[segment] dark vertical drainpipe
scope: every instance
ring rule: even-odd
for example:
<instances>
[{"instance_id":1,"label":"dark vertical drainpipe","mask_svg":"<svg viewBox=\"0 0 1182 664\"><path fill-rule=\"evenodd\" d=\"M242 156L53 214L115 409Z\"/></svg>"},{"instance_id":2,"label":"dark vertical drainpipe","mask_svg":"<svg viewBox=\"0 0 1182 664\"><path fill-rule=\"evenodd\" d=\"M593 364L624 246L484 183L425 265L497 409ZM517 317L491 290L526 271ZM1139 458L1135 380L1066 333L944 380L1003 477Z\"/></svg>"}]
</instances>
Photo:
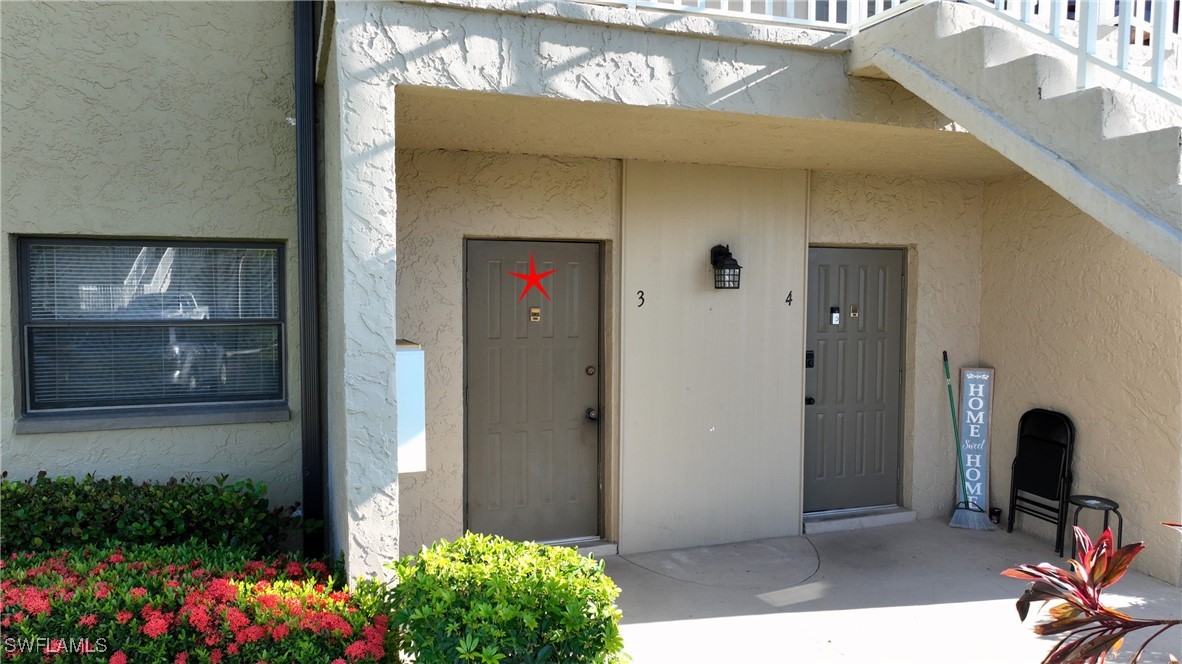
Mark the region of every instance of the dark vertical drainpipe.
<instances>
[{"instance_id":1,"label":"dark vertical drainpipe","mask_svg":"<svg viewBox=\"0 0 1182 664\"><path fill-rule=\"evenodd\" d=\"M315 77L317 38L316 3L309 0L296 0L294 4L296 152L297 223L300 317L302 464L302 491L305 518L323 521L325 514L324 441L322 414L319 315L318 237L316 220ZM323 528L305 535L304 552L311 556L322 556L325 550L325 532Z\"/></svg>"}]
</instances>

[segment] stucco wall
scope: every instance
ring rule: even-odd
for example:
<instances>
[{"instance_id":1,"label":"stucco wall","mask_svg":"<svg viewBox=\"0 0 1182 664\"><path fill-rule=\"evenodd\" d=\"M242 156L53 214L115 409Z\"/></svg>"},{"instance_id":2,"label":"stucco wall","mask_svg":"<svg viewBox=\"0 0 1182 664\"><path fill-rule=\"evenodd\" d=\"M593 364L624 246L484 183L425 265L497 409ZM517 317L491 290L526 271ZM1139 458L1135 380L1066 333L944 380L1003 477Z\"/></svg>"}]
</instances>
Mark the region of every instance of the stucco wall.
<instances>
[{"instance_id":1,"label":"stucco wall","mask_svg":"<svg viewBox=\"0 0 1182 664\"><path fill-rule=\"evenodd\" d=\"M1118 502L1125 517L1124 542L1144 540L1148 548L1136 559L1138 569L1175 584L1182 583L1182 546L1176 532L1158 524L1163 521L1178 522L1182 516L1182 280L1035 180L1017 177L985 186L984 231L982 247L981 356L998 371L994 410L995 431L1015 432L1020 414L1036 406L1068 413L1077 427L1073 492L1102 495ZM994 492L1008 498L1015 443L1013 434L995 436L992 463ZM1019 515L1019 528L1052 537L1050 525ZM1085 511L1080 520L1095 536L1101 526L1098 513Z\"/></svg>"},{"instance_id":2,"label":"stucco wall","mask_svg":"<svg viewBox=\"0 0 1182 664\"><path fill-rule=\"evenodd\" d=\"M399 553L395 347L397 338L395 304L396 247L395 152L395 96L393 87L386 84L384 67L365 58L364 26L338 20L332 38L332 63L326 101L325 146L335 152L326 162L325 182L328 194L325 290L327 345L326 370L330 381L326 401L327 426L330 434L329 501L334 522L333 546L343 554L348 575L389 576L383 565Z\"/></svg>"},{"instance_id":3,"label":"stucco wall","mask_svg":"<svg viewBox=\"0 0 1182 664\"><path fill-rule=\"evenodd\" d=\"M955 454L940 351L947 349L952 367L977 365L980 322L982 186L975 182L818 172L812 174L809 229L810 244L903 247L908 249L908 284L904 429L901 453L903 460L903 503L916 511L919 518L944 517L951 513L956 470ZM995 481L992 500L997 503L998 489Z\"/></svg>"},{"instance_id":4,"label":"stucco wall","mask_svg":"<svg viewBox=\"0 0 1182 664\"><path fill-rule=\"evenodd\" d=\"M415 175L396 179L390 158L395 85L666 108L725 111L740 114L829 119L937 129L949 122L893 83L847 78L834 55L716 39L689 39L636 26L612 27L497 11L474 11L412 3L344 3L337 7L337 72L340 77L341 215L343 259L330 274L342 278L340 321L330 324L330 337L348 332L367 294L381 304L357 340L345 338L335 353L343 382L330 407L350 463L367 472L374 461L386 474L390 460L383 446L385 407L393 408L392 400L365 409L351 402L350 391L379 390L381 373L392 367L385 355L353 353L347 347L367 340L379 347L393 327L383 286L391 263L379 260L382 277L355 289L348 279L370 279L364 267L373 246L389 247L396 180L399 225L433 214L435 205L467 212L471 206L512 211L512 203L489 203L503 192L489 184L479 196L469 192L473 185L448 174L424 178L441 186L415 194L401 191L423 176L414 170L416 160L456 161L458 155L418 151L399 159ZM984 363L982 282L1009 279L1004 273L982 275L983 190L981 182L822 172L812 175L809 243L904 247L908 250L909 291L903 454L904 502L924 517L947 517L952 504L955 465L939 351L948 350L955 366ZM454 453L461 418L447 414L443 430L428 410L428 477L405 476L403 527L410 533L400 547L405 552L445 531L458 533L457 515L462 509L458 460L434 468L431 451L443 434ZM341 476L351 496L375 483L388 493L378 510L357 514L351 501L341 506L353 524L391 512L390 483L385 475L371 473L362 484ZM456 408L455 388L432 387L429 380L428 408ZM428 342L435 334L411 327L397 335ZM462 157L496 164L490 172L511 167L486 154ZM623 294L647 288L631 288L630 263L625 257ZM623 487L622 525L627 523L631 504ZM664 242L636 242L637 251L666 247ZM1005 487L994 484L994 502L1004 501ZM406 268L417 274L436 267L426 263ZM626 547L628 526L621 525L621 543ZM399 306L399 316L422 305ZM627 456L628 431L619 434ZM993 458L995 467L1006 451L995 450ZM430 276L440 284L455 275ZM400 280L399 296L412 296ZM422 212L408 213L403 206L417 206ZM431 245L407 251L436 251ZM443 527L414 525L438 521ZM454 357L448 367L463 367ZM355 241L367 246L358 254Z\"/></svg>"},{"instance_id":5,"label":"stucco wall","mask_svg":"<svg viewBox=\"0 0 1182 664\"><path fill-rule=\"evenodd\" d=\"M44 469L53 474L116 474L159 480L182 475L249 477L270 484L272 501L288 503L300 497L298 300L297 295L294 193L294 132L284 119L293 112L291 7L281 3L5 3L2 15L2 136L3 256L8 268L0 272L0 349L0 438L3 442L3 469L20 479ZM23 435L15 434L17 380L12 239L14 234L83 235L88 237L262 239L286 242L287 390L293 418L288 422Z\"/></svg>"},{"instance_id":6,"label":"stucco wall","mask_svg":"<svg viewBox=\"0 0 1182 664\"><path fill-rule=\"evenodd\" d=\"M605 278L609 317L615 285L613 252L619 232L620 165L617 161L444 151L399 152L398 167L398 324L400 336L422 344L426 359L427 472L400 474L401 552L410 554L440 538L453 539L462 534L464 473L463 348L464 238L477 237L594 240L608 242ZM610 446L612 421L605 420L604 442ZM605 373L605 380L610 386L612 373Z\"/></svg>"},{"instance_id":7,"label":"stucco wall","mask_svg":"<svg viewBox=\"0 0 1182 664\"><path fill-rule=\"evenodd\" d=\"M845 77L842 54L702 37L700 31L688 30L693 36L662 34L657 30L677 31L677 16L646 13L651 25L607 26L573 22L539 12L527 17L501 11L474 11L429 4L379 2L341 4L336 10L338 19L355 28L357 61L385 70L387 82L473 91L674 108L685 108L887 124L940 130L950 125L945 117L893 82Z\"/></svg>"},{"instance_id":8,"label":"stucco wall","mask_svg":"<svg viewBox=\"0 0 1182 664\"><path fill-rule=\"evenodd\" d=\"M806 183L805 172L627 161L625 169L623 251L620 552L647 551L796 534L800 527L804 306L785 303L788 291L804 294ZM716 244L728 244L743 268L740 290L714 290L708 252ZM637 291L644 291L644 306L639 306Z\"/></svg>"},{"instance_id":9,"label":"stucco wall","mask_svg":"<svg viewBox=\"0 0 1182 664\"><path fill-rule=\"evenodd\" d=\"M381 390L380 374L392 369L392 360L361 348L376 348L395 339L382 284L365 265L374 246L389 247L394 201L394 167L388 158L394 132L396 90L416 86L664 108L674 108L835 120L928 129L947 129L948 120L892 82L846 78L840 54L708 38L687 38L634 25L617 27L496 11L475 11L409 2L337 4L334 44L339 81L342 214L344 257L335 270L330 262L328 298L344 298L338 321L329 321L329 338L345 334L344 349L331 349L330 358L343 373L344 385L335 397L331 385L328 418L335 436L344 440L345 476L333 478L350 496L339 509L347 510L351 530L362 522L387 520L394 508L384 435L394 403L359 404ZM460 477L448 477L443 502L418 497L418 484L401 493L409 501L403 525L432 521L439 512L453 514L444 524L454 532ZM383 499L362 513L355 510L354 500L380 494ZM432 536L423 532L408 537L401 550L410 550ZM388 548L389 539L358 545L372 551ZM795 531L799 523L775 523L776 533ZM435 436L428 413L428 465ZM376 268L384 275L392 263L380 259ZM355 314L370 317L368 324L355 325ZM799 495L785 504L799 512ZM413 330L397 336L419 340ZM364 481L352 478L354 463ZM350 313L350 297L359 309ZM338 293L331 279L341 279ZM356 341L347 337L357 329Z\"/></svg>"}]
</instances>

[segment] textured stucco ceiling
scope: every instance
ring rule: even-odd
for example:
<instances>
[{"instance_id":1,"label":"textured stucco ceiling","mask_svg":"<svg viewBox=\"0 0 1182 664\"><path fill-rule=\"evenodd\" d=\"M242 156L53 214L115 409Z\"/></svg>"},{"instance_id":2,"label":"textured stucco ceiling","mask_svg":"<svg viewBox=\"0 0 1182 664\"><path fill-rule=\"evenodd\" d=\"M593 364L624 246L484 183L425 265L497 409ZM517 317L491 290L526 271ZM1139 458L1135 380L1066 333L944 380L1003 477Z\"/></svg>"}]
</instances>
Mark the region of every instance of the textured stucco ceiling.
<instances>
[{"instance_id":1,"label":"textured stucco ceiling","mask_svg":"<svg viewBox=\"0 0 1182 664\"><path fill-rule=\"evenodd\" d=\"M886 125L760 116L450 91L435 88L399 87L396 106L397 145L399 149L454 149L768 167L895 174L953 178L995 178L1021 173L1018 167L964 131L936 131Z\"/></svg>"}]
</instances>

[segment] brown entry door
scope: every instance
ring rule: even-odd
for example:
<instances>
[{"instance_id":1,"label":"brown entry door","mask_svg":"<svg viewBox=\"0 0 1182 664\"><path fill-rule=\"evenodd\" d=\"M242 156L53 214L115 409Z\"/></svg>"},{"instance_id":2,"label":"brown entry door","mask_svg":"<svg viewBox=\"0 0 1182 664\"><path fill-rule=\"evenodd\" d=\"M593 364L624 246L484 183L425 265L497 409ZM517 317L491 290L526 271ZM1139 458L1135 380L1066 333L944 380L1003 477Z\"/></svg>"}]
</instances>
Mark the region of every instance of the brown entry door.
<instances>
[{"instance_id":1,"label":"brown entry door","mask_svg":"<svg viewBox=\"0 0 1182 664\"><path fill-rule=\"evenodd\" d=\"M466 525L469 530L520 540L553 541L593 537L599 535L599 340L600 246L594 243L469 240L467 244L465 301L466 427Z\"/></svg>"},{"instance_id":2,"label":"brown entry door","mask_svg":"<svg viewBox=\"0 0 1182 664\"><path fill-rule=\"evenodd\" d=\"M901 370L904 283L902 250L809 248L808 315L806 342L804 512L817 512L897 504L898 497Z\"/></svg>"}]
</instances>

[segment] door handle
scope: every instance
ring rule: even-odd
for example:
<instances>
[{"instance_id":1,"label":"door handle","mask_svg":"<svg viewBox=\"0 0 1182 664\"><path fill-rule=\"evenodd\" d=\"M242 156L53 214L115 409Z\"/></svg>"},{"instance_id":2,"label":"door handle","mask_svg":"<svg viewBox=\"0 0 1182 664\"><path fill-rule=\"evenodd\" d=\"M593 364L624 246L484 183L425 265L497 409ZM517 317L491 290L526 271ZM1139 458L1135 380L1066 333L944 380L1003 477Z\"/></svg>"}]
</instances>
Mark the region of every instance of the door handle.
<instances>
[{"instance_id":1,"label":"door handle","mask_svg":"<svg viewBox=\"0 0 1182 664\"><path fill-rule=\"evenodd\" d=\"M599 420L599 414L597 409L593 407L588 407L585 412L587 419L595 421Z\"/></svg>"},{"instance_id":2,"label":"door handle","mask_svg":"<svg viewBox=\"0 0 1182 664\"><path fill-rule=\"evenodd\" d=\"M815 404L815 400L812 396L807 396L805 399L805 405L813 405Z\"/></svg>"}]
</instances>

